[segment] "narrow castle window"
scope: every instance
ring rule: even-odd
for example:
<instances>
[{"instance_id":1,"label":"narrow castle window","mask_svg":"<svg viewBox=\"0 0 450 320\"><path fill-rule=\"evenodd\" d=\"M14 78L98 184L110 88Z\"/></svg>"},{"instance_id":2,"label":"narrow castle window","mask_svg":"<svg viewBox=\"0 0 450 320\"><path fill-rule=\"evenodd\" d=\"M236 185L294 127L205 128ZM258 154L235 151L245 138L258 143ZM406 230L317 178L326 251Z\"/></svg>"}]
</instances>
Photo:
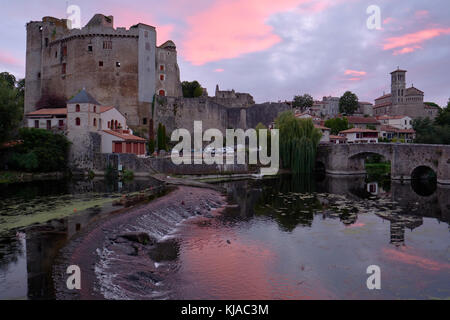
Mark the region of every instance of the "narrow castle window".
<instances>
[{"instance_id":1,"label":"narrow castle window","mask_svg":"<svg viewBox=\"0 0 450 320\"><path fill-rule=\"evenodd\" d=\"M66 63L63 63L62 66L62 74L65 75L66 73Z\"/></svg>"},{"instance_id":2,"label":"narrow castle window","mask_svg":"<svg viewBox=\"0 0 450 320\"><path fill-rule=\"evenodd\" d=\"M99 61L99 67L103 67L103 61Z\"/></svg>"},{"instance_id":3,"label":"narrow castle window","mask_svg":"<svg viewBox=\"0 0 450 320\"><path fill-rule=\"evenodd\" d=\"M160 96L165 96L165 91L164 90L160 90L159 93Z\"/></svg>"},{"instance_id":4,"label":"narrow castle window","mask_svg":"<svg viewBox=\"0 0 450 320\"><path fill-rule=\"evenodd\" d=\"M34 128L39 128L39 120L35 120L34 123Z\"/></svg>"},{"instance_id":5,"label":"narrow castle window","mask_svg":"<svg viewBox=\"0 0 450 320\"><path fill-rule=\"evenodd\" d=\"M93 126L96 127L97 125L97 120L95 117L93 121Z\"/></svg>"},{"instance_id":6,"label":"narrow castle window","mask_svg":"<svg viewBox=\"0 0 450 320\"><path fill-rule=\"evenodd\" d=\"M76 126L80 126L81 125L81 121L80 118L76 118Z\"/></svg>"},{"instance_id":7,"label":"narrow castle window","mask_svg":"<svg viewBox=\"0 0 450 320\"><path fill-rule=\"evenodd\" d=\"M93 111L94 109L94 113L98 112L97 111L97 107L95 105Z\"/></svg>"},{"instance_id":8,"label":"narrow castle window","mask_svg":"<svg viewBox=\"0 0 450 320\"><path fill-rule=\"evenodd\" d=\"M166 80L165 79L164 75L160 75L160 80L162 81Z\"/></svg>"},{"instance_id":9,"label":"narrow castle window","mask_svg":"<svg viewBox=\"0 0 450 320\"><path fill-rule=\"evenodd\" d=\"M80 106L78 103L76 106L76 112L80 112Z\"/></svg>"},{"instance_id":10,"label":"narrow castle window","mask_svg":"<svg viewBox=\"0 0 450 320\"><path fill-rule=\"evenodd\" d=\"M164 71L164 65L160 65L160 71Z\"/></svg>"},{"instance_id":11,"label":"narrow castle window","mask_svg":"<svg viewBox=\"0 0 450 320\"><path fill-rule=\"evenodd\" d=\"M63 46L62 49L62 56L65 57L67 56L67 46Z\"/></svg>"},{"instance_id":12,"label":"narrow castle window","mask_svg":"<svg viewBox=\"0 0 450 320\"><path fill-rule=\"evenodd\" d=\"M147 125L147 118L143 118L143 125Z\"/></svg>"},{"instance_id":13,"label":"narrow castle window","mask_svg":"<svg viewBox=\"0 0 450 320\"><path fill-rule=\"evenodd\" d=\"M93 46L92 45L88 45L88 51L91 52L93 51Z\"/></svg>"},{"instance_id":14,"label":"narrow castle window","mask_svg":"<svg viewBox=\"0 0 450 320\"><path fill-rule=\"evenodd\" d=\"M48 47L49 41L49 39L47 38L45 38L45 47Z\"/></svg>"},{"instance_id":15,"label":"narrow castle window","mask_svg":"<svg viewBox=\"0 0 450 320\"><path fill-rule=\"evenodd\" d=\"M103 44L103 49L106 49L111 50L112 48L112 41L104 41Z\"/></svg>"}]
</instances>

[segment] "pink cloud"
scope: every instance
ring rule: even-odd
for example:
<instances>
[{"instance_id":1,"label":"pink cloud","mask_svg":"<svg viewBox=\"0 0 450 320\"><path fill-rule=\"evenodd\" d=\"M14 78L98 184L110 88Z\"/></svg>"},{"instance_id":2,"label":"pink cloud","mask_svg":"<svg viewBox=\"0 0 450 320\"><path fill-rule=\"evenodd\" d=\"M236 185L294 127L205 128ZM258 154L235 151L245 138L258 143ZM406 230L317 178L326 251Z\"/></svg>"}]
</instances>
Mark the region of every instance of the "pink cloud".
<instances>
[{"instance_id":1,"label":"pink cloud","mask_svg":"<svg viewBox=\"0 0 450 320\"><path fill-rule=\"evenodd\" d=\"M415 12L415 17L418 18L424 18L428 16L429 15L429 11L425 10L419 10Z\"/></svg>"},{"instance_id":2,"label":"pink cloud","mask_svg":"<svg viewBox=\"0 0 450 320\"><path fill-rule=\"evenodd\" d=\"M450 34L450 28L436 28L432 29L427 29L423 30L413 33L406 34L398 37L393 37L386 39L386 40L383 46L383 50L389 50L403 47L403 49L406 49L404 53L409 52L413 49L418 49L419 45L427 40L443 35ZM403 50L398 50L399 54Z\"/></svg>"},{"instance_id":3,"label":"pink cloud","mask_svg":"<svg viewBox=\"0 0 450 320\"><path fill-rule=\"evenodd\" d=\"M422 47L418 45L411 47L406 47L399 50L395 50L393 53L393 55L398 55L410 53L416 51L417 49L421 49Z\"/></svg>"},{"instance_id":4,"label":"pink cloud","mask_svg":"<svg viewBox=\"0 0 450 320\"><path fill-rule=\"evenodd\" d=\"M349 69L345 71L345 75L361 76L366 75L366 72L365 71L361 71L351 70Z\"/></svg>"},{"instance_id":5,"label":"pink cloud","mask_svg":"<svg viewBox=\"0 0 450 320\"><path fill-rule=\"evenodd\" d=\"M280 0L275 3L271 0L216 0L211 6L187 18L188 32L183 40L181 52L185 59L195 65L201 65L213 61L235 58L243 54L265 50L280 42L281 38L273 32L273 28L266 24L267 19L274 14L297 8L299 5L312 3L310 10L315 11L324 10L330 1L326 0L315 1L311 0Z\"/></svg>"},{"instance_id":6,"label":"pink cloud","mask_svg":"<svg viewBox=\"0 0 450 320\"><path fill-rule=\"evenodd\" d=\"M226 70L222 69L218 68L220 69L215 69L214 72L216 72L220 73L225 71Z\"/></svg>"},{"instance_id":7,"label":"pink cloud","mask_svg":"<svg viewBox=\"0 0 450 320\"><path fill-rule=\"evenodd\" d=\"M9 53L0 51L0 65L12 67L23 67L24 65L24 61L21 60L16 58L16 57Z\"/></svg>"},{"instance_id":8,"label":"pink cloud","mask_svg":"<svg viewBox=\"0 0 450 320\"><path fill-rule=\"evenodd\" d=\"M157 33L157 44L160 45L166 41L171 39L171 35L174 29L174 25L170 24L163 25L159 24L155 18L150 14L145 11L138 11L133 9L120 7L114 8L113 6L110 10L114 16L114 23L115 27L129 27L139 22L150 25L155 26Z\"/></svg>"},{"instance_id":9,"label":"pink cloud","mask_svg":"<svg viewBox=\"0 0 450 320\"><path fill-rule=\"evenodd\" d=\"M387 17L389 18L385 18L383 21L383 24L389 24L395 21L395 19L391 17Z\"/></svg>"}]
</instances>

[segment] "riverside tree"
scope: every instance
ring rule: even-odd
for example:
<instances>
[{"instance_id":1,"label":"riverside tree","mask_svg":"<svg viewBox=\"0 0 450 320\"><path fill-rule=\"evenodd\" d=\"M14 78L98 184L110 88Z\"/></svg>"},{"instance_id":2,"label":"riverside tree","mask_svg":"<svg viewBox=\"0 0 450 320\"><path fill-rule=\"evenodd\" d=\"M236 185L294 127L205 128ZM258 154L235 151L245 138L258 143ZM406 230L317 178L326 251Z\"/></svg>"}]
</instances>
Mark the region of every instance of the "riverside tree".
<instances>
[{"instance_id":1,"label":"riverside tree","mask_svg":"<svg viewBox=\"0 0 450 320\"><path fill-rule=\"evenodd\" d=\"M291 111L286 111L279 115L275 122L276 128L280 130L280 155L284 168L291 169L293 173L309 173L313 172L315 165L316 150L321 138L321 132L315 128L311 119L297 119Z\"/></svg>"},{"instance_id":2,"label":"riverside tree","mask_svg":"<svg viewBox=\"0 0 450 320\"><path fill-rule=\"evenodd\" d=\"M309 94L305 94L302 96L294 96L293 101L293 106L294 108L298 108L302 110L305 110L312 107L314 103L314 101L313 97Z\"/></svg>"},{"instance_id":3,"label":"riverside tree","mask_svg":"<svg viewBox=\"0 0 450 320\"><path fill-rule=\"evenodd\" d=\"M24 80L16 81L14 75L4 72L0 74L0 143L7 141L13 137L23 115L24 97Z\"/></svg>"},{"instance_id":4,"label":"riverside tree","mask_svg":"<svg viewBox=\"0 0 450 320\"><path fill-rule=\"evenodd\" d=\"M358 108L358 99L357 95L349 91L348 91L344 93L344 95L340 98L339 103L339 109L340 113L346 114L349 115L353 115Z\"/></svg>"}]
</instances>

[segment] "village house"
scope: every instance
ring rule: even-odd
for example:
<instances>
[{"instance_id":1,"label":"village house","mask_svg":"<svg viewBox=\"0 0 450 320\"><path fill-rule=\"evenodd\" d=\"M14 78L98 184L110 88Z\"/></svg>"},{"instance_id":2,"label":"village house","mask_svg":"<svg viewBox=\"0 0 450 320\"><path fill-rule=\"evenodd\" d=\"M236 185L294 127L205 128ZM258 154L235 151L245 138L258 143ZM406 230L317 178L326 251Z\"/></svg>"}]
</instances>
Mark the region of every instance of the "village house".
<instances>
[{"instance_id":1,"label":"village house","mask_svg":"<svg viewBox=\"0 0 450 320\"><path fill-rule=\"evenodd\" d=\"M94 132L99 133L101 137L100 153L132 153L138 155L146 155L146 140L140 137L134 136L132 131L127 127L127 119L122 113L112 106L103 106L90 95L84 88L80 92L67 102L67 108L49 109L42 109L25 114L28 127L35 128L40 128L50 130L59 130L67 132L69 137Z\"/></svg>"},{"instance_id":2,"label":"village house","mask_svg":"<svg viewBox=\"0 0 450 320\"><path fill-rule=\"evenodd\" d=\"M330 135L330 143L335 144L341 144L346 143L346 138L344 136L334 135Z\"/></svg>"},{"instance_id":3,"label":"village house","mask_svg":"<svg viewBox=\"0 0 450 320\"><path fill-rule=\"evenodd\" d=\"M412 143L415 138L415 130L413 129L399 129L399 128L388 125L382 125L380 131L380 138L382 138L388 141L393 141L397 140L397 141L410 143L411 141Z\"/></svg>"},{"instance_id":4,"label":"village house","mask_svg":"<svg viewBox=\"0 0 450 320\"><path fill-rule=\"evenodd\" d=\"M330 137L331 129L324 126L323 125L315 124L315 128L320 130L322 134L322 136L320 142L321 143L329 143L330 141Z\"/></svg>"},{"instance_id":5,"label":"village house","mask_svg":"<svg viewBox=\"0 0 450 320\"><path fill-rule=\"evenodd\" d=\"M375 130L379 130L381 126L381 124L376 118L372 117L347 116L349 126L356 128L367 129Z\"/></svg>"},{"instance_id":6,"label":"village house","mask_svg":"<svg viewBox=\"0 0 450 320\"><path fill-rule=\"evenodd\" d=\"M411 129L413 128L412 123L413 119L411 117L403 115L394 116L386 115L382 115L384 116L379 116L376 118L382 125L386 125L394 127L398 129Z\"/></svg>"},{"instance_id":7,"label":"village house","mask_svg":"<svg viewBox=\"0 0 450 320\"><path fill-rule=\"evenodd\" d=\"M349 143L378 143L378 131L376 130L357 128L353 128L346 130L342 131L339 133L342 137L346 138L346 142Z\"/></svg>"}]
</instances>

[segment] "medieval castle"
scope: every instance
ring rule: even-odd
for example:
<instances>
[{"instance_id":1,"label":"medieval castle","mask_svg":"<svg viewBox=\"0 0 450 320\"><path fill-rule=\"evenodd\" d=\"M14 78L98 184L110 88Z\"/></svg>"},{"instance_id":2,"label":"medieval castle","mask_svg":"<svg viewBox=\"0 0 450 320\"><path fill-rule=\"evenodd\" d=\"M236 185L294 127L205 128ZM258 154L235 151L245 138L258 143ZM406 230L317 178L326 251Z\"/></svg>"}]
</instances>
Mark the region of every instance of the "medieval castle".
<instances>
[{"instance_id":1,"label":"medieval castle","mask_svg":"<svg viewBox=\"0 0 450 320\"><path fill-rule=\"evenodd\" d=\"M146 124L153 100L154 95L178 97L182 95L176 47L172 40L156 47L156 31L154 27L140 23L129 28L114 28L114 17L96 14L83 29L68 29L67 20L50 17L44 17L42 21L27 23L26 79L25 113L34 111L36 104L42 95L55 95L68 99L84 88L105 105L114 106L126 116L130 125L137 126Z\"/></svg>"}]
</instances>

